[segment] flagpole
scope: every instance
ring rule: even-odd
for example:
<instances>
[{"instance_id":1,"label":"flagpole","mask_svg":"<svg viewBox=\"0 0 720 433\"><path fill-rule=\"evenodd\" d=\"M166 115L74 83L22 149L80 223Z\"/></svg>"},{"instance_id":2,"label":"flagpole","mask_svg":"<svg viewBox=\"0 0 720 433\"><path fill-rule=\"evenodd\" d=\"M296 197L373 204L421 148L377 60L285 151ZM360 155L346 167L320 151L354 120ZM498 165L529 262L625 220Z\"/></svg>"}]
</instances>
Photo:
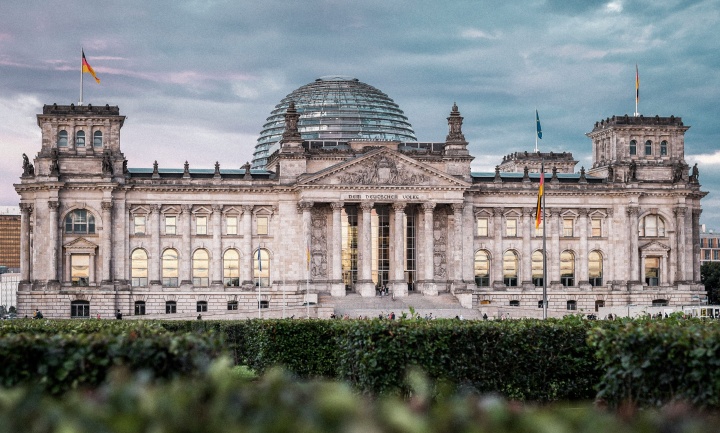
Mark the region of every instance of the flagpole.
<instances>
[{"instance_id":1,"label":"flagpole","mask_svg":"<svg viewBox=\"0 0 720 433\"><path fill-rule=\"evenodd\" d=\"M639 96L639 76L638 67L636 63L636 90L635 107L635 111L634 116L637 117L639 116L638 108Z\"/></svg>"},{"instance_id":2,"label":"flagpole","mask_svg":"<svg viewBox=\"0 0 720 433\"><path fill-rule=\"evenodd\" d=\"M546 226L547 222L545 208L545 191L543 187L542 201L541 205L542 209L543 227L543 319L547 319L547 261L546 238ZM543 178L543 184L544 182L545 173L544 170L544 160L541 160L541 175Z\"/></svg>"},{"instance_id":3,"label":"flagpole","mask_svg":"<svg viewBox=\"0 0 720 433\"><path fill-rule=\"evenodd\" d=\"M309 284L310 268L310 264L309 245L307 245L306 248L307 254L306 277L306 314L308 320L309 318Z\"/></svg>"},{"instance_id":4,"label":"flagpole","mask_svg":"<svg viewBox=\"0 0 720 433\"><path fill-rule=\"evenodd\" d=\"M82 47L81 48L81 71L80 78L81 76L80 85L80 93L79 106L82 106L83 104L83 73L82 58L82 54L84 51Z\"/></svg>"},{"instance_id":5,"label":"flagpole","mask_svg":"<svg viewBox=\"0 0 720 433\"><path fill-rule=\"evenodd\" d=\"M257 279L258 303L258 319L261 319L261 293L260 274L262 270L261 260L260 255L260 250L258 247L258 269L259 267Z\"/></svg>"}]
</instances>

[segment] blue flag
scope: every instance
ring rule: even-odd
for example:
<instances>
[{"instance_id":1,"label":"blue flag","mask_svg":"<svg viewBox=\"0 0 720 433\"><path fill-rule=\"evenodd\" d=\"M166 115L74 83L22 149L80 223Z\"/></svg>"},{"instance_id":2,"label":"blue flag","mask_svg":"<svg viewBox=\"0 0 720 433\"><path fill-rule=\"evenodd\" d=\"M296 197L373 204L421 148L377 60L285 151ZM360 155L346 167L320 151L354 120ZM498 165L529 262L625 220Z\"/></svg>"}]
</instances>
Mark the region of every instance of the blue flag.
<instances>
[{"instance_id":1,"label":"blue flag","mask_svg":"<svg viewBox=\"0 0 720 433\"><path fill-rule=\"evenodd\" d=\"M536 121L537 137L540 139L542 139L542 134L541 125L540 123L538 111L536 109Z\"/></svg>"},{"instance_id":2,"label":"blue flag","mask_svg":"<svg viewBox=\"0 0 720 433\"><path fill-rule=\"evenodd\" d=\"M261 251L262 250L258 249L258 252L257 256L259 272L262 272L262 266L261 255Z\"/></svg>"}]
</instances>

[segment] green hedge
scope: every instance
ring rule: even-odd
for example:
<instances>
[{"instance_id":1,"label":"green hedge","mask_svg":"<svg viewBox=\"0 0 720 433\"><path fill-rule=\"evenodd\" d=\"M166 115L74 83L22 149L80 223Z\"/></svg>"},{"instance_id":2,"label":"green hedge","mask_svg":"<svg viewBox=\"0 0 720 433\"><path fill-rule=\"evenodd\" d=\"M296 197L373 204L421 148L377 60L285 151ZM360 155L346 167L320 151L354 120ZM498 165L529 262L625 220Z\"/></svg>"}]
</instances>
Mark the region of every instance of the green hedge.
<instances>
[{"instance_id":1,"label":"green hedge","mask_svg":"<svg viewBox=\"0 0 720 433\"><path fill-rule=\"evenodd\" d=\"M629 416L618 416L595 409L588 404L577 404L570 408L563 406L534 407L508 403L499 398L453 393L441 393L433 400L427 391L433 385L415 374L409 381L412 395L406 401L398 398L365 399L345 384L322 381L300 382L274 369L257 381L247 382L232 376L226 365L214 364L209 375L194 379L176 379L169 383L149 385L142 380L125 374L115 374L111 383L92 393L73 391L58 399L36 393L26 388L0 391L0 432L147 433L181 432L190 433L273 432L311 433L360 431L369 432L422 432L529 433L566 432L610 433L653 432L696 433L717 431L717 418L680 407L667 411L646 410Z\"/></svg>"},{"instance_id":2,"label":"green hedge","mask_svg":"<svg viewBox=\"0 0 720 433\"><path fill-rule=\"evenodd\" d=\"M24 384L37 384L51 393L58 394L77 387L96 386L104 381L110 368L117 365L123 365L133 371L145 370L156 378L167 378L179 375L192 375L202 373L212 359L216 358L222 351L222 341L219 335L175 334L153 325L149 327L136 323L134 327L130 325L110 325L108 329L87 333L50 333L53 324L47 322L44 327L36 324L31 325L36 332L28 331L20 333L5 332L0 339L0 385L8 387ZM63 328L64 324L57 327Z\"/></svg>"},{"instance_id":3,"label":"green hedge","mask_svg":"<svg viewBox=\"0 0 720 433\"><path fill-rule=\"evenodd\" d=\"M627 401L642 406L659 406L675 400L682 400L701 407L720 407L720 325L717 321L683 320L661 320L619 321L591 331L588 341L597 354L603 374L598 386L598 397L615 406Z\"/></svg>"}]
</instances>

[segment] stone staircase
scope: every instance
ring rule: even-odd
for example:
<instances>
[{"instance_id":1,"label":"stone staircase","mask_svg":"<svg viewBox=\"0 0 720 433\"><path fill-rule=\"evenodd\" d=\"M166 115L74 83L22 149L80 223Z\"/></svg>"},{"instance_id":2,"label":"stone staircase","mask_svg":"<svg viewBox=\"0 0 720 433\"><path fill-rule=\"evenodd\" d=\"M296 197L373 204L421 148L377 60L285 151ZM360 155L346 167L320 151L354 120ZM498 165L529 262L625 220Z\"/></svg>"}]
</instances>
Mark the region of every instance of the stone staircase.
<instances>
[{"instance_id":1,"label":"stone staircase","mask_svg":"<svg viewBox=\"0 0 720 433\"><path fill-rule=\"evenodd\" d=\"M349 293L344 297L333 297L326 293L320 293L318 299L320 306L334 308L335 315L342 316L346 314L351 318L366 317L375 318L382 314L386 316L393 311L398 318L404 312L409 316L411 306L422 317L432 314L433 318L453 318L460 315L465 319L481 319L482 314L478 310L464 308L453 294L443 293L436 296L425 296L420 293L411 293L406 297L399 297L394 299L390 296L363 297L355 293Z\"/></svg>"}]
</instances>

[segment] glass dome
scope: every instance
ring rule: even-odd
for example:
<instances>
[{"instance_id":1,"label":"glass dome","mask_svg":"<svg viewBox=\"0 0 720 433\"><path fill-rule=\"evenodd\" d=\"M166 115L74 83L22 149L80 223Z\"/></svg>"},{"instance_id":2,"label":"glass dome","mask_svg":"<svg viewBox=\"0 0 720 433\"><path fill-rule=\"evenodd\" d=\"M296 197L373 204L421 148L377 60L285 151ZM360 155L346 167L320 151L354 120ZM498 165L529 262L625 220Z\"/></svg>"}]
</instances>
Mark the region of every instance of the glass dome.
<instances>
[{"instance_id":1,"label":"glass dome","mask_svg":"<svg viewBox=\"0 0 720 433\"><path fill-rule=\"evenodd\" d=\"M303 140L348 140L355 139L380 140L416 141L412 126L398 105L388 96L376 88L351 77L341 76L325 76L297 89L285 97L274 109L268 117L255 147L252 164L252 168L264 168L268 157L276 150L284 129L284 116L291 100L301 116L297 125Z\"/></svg>"}]
</instances>

